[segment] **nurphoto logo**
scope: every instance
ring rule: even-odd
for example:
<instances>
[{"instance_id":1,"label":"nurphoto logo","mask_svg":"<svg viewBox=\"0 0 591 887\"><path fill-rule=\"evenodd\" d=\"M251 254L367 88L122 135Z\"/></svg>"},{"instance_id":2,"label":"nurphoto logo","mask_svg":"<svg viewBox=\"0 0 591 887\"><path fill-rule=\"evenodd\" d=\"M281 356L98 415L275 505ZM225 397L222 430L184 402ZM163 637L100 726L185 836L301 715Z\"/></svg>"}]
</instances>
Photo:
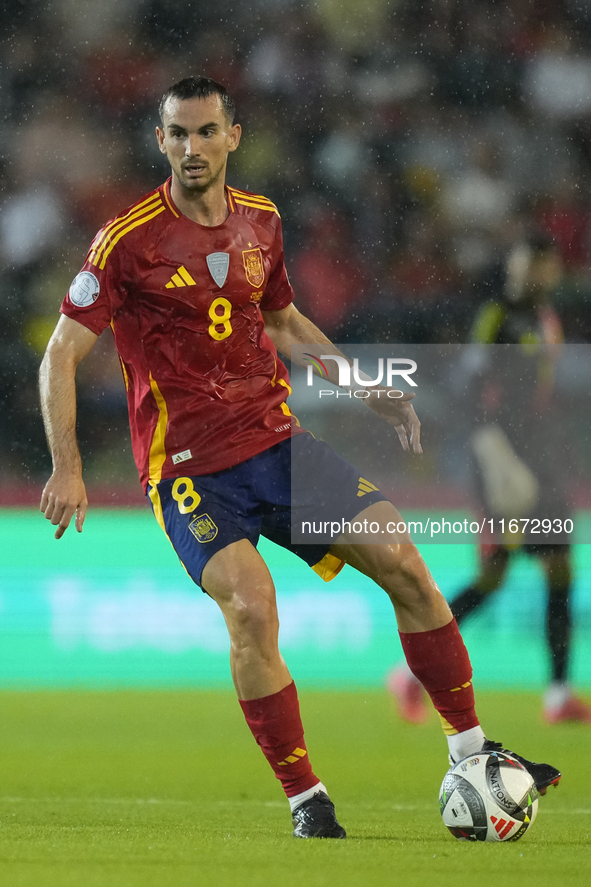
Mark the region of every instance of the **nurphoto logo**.
<instances>
[{"instance_id":1,"label":"nurphoto logo","mask_svg":"<svg viewBox=\"0 0 591 887\"><path fill-rule=\"evenodd\" d=\"M410 377L418 370L416 361L406 358L379 358L377 376L373 379L359 368L359 358L354 358L352 366L345 357L338 355L321 355L317 357L308 353L304 353L304 358L308 361L306 386L313 386L314 369L322 379L329 379L329 373L324 361L330 360L336 362L338 370L337 385L344 389L346 394L362 397L370 396L367 389L381 384L385 379L385 386L389 389L394 388L394 377L402 377L411 387L417 387L417 383ZM335 394L331 391L319 391L319 396ZM397 391L396 396L401 397L403 393ZM354 390L354 384L359 387Z\"/></svg>"}]
</instances>

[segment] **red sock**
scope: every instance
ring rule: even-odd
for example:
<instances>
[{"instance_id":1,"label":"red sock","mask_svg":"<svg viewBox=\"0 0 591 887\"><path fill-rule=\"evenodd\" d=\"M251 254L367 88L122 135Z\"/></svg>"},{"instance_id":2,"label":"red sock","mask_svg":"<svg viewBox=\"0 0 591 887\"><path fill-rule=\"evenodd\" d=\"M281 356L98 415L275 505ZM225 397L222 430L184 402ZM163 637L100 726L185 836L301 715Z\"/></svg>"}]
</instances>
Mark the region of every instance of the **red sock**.
<instances>
[{"instance_id":1,"label":"red sock","mask_svg":"<svg viewBox=\"0 0 591 887\"><path fill-rule=\"evenodd\" d=\"M454 618L451 622L440 628L428 631L413 633L399 633L406 659L410 669L424 687L441 717L444 731L448 735L461 732L480 725L475 711L474 694L472 684L472 670L468 654Z\"/></svg>"},{"instance_id":2,"label":"red sock","mask_svg":"<svg viewBox=\"0 0 591 887\"><path fill-rule=\"evenodd\" d=\"M254 700L239 700L248 725L288 797L292 797L313 787L320 781L313 773L307 753L296 688L294 682L277 693Z\"/></svg>"}]
</instances>

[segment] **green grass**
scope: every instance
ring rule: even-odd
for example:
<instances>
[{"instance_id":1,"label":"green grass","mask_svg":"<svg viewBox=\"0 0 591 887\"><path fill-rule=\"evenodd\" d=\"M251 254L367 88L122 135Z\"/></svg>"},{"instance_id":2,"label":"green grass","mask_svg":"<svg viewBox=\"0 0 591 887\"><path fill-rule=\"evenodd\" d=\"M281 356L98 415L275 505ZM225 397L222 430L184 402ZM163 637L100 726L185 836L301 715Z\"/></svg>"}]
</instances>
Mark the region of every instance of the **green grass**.
<instances>
[{"instance_id":1,"label":"green grass","mask_svg":"<svg viewBox=\"0 0 591 887\"><path fill-rule=\"evenodd\" d=\"M537 822L520 843L504 845L475 845L456 842L442 826L437 809L438 786L446 769L445 744L435 717L424 727L415 728L399 723L385 694L373 692L338 693L302 692L302 706L314 769L328 785L348 835L347 841L296 841L291 838L289 810L278 785L250 736L232 694L223 692L1 692L0 883L9 887L180 887L187 885L308 887L393 884L416 887L476 884L480 887L587 885L591 878L591 767L589 761L590 728L579 726L543 727L540 721L537 695L482 694L480 711L487 733L535 759L548 760L564 768L563 784L541 801Z\"/></svg>"}]
</instances>

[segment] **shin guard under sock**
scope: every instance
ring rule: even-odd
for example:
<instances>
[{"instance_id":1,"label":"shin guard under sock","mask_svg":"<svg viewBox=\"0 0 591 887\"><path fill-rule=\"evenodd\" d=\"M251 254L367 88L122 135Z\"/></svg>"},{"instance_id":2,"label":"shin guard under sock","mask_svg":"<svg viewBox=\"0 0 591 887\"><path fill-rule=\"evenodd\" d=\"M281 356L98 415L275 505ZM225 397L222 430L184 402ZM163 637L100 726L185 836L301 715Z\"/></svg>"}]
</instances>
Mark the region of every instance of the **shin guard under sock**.
<instances>
[{"instance_id":1,"label":"shin guard under sock","mask_svg":"<svg viewBox=\"0 0 591 887\"><path fill-rule=\"evenodd\" d=\"M287 796L292 797L313 788L320 780L314 775L307 753L296 688L293 682L282 690L269 696L251 700L239 700L248 725L257 743L280 781Z\"/></svg>"},{"instance_id":2,"label":"shin guard under sock","mask_svg":"<svg viewBox=\"0 0 591 887\"><path fill-rule=\"evenodd\" d=\"M408 665L415 676L421 682L441 717L444 731L448 735L462 732L478 726L479 722L475 712L472 682L472 670L468 654L454 618L451 622L437 629L413 633L399 633Z\"/></svg>"}]
</instances>

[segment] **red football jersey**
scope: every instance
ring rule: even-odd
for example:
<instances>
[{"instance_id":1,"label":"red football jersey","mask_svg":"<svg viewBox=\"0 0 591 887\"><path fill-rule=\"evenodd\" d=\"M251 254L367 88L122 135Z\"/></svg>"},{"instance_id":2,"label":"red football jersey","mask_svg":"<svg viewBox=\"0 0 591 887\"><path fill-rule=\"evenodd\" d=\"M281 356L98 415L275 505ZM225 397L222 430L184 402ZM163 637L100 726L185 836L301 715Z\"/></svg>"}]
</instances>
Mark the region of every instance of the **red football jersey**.
<instances>
[{"instance_id":1,"label":"red football jersey","mask_svg":"<svg viewBox=\"0 0 591 887\"><path fill-rule=\"evenodd\" d=\"M97 234L82 269L73 282L60 310L98 335L110 324L113 331L127 390L133 452L144 489L164 478L211 473L238 464L290 436L292 423L286 400L289 393L288 374L265 330L261 310L279 310L290 304L294 296L284 267L281 223L275 204L263 197L227 187L228 216L220 226L202 226L180 213L171 200L170 180L111 221Z\"/></svg>"}]
</instances>

